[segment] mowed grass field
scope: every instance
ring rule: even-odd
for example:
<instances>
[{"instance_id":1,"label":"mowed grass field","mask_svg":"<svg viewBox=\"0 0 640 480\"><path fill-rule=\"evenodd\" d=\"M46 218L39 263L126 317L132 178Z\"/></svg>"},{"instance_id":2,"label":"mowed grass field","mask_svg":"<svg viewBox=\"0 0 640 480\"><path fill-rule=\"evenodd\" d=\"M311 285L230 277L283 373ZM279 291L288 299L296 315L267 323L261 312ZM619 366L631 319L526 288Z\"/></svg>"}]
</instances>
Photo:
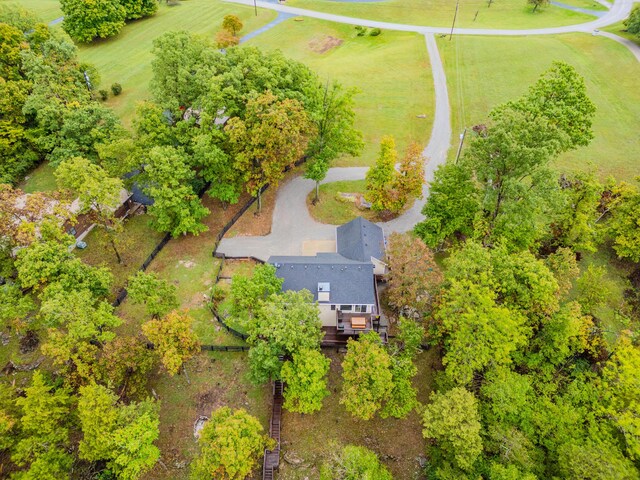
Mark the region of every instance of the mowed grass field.
<instances>
[{"instance_id":1,"label":"mowed grass field","mask_svg":"<svg viewBox=\"0 0 640 480\"><path fill-rule=\"evenodd\" d=\"M0 6L18 6L31 11L37 15L42 21L49 22L58 18L63 15L60 8L60 4L58 0L0 0Z\"/></svg>"},{"instance_id":2,"label":"mowed grass field","mask_svg":"<svg viewBox=\"0 0 640 480\"><path fill-rule=\"evenodd\" d=\"M616 178L630 180L639 173L635 152L640 151L640 91L638 84L640 65L627 48L610 39L584 34L568 34L551 37L520 37L510 38L461 36L439 41L439 48L446 70L452 113L454 147L463 128L486 122L488 112L496 105L524 94L529 86L556 60L564 61L574 66L585 79L588 94L597 107L593 130L596 137L589 146L563 155L556 164L561 169L584 169L590 162L599 169L602 177L613 174Z\"/></svg>"},{"instance_id":3,"label":"mowed grass field","mask_svg":"<svg viewBox=\"0 0 640 480\"><path fill-rule=\"evenodd\" d=\"M411 33L385 31L378 37L357 37L354 27L306 18L301 21L291 19L249 41L246 45L254 45L267 50L279 49L288 57L301 61L317 72L322 80L336 80L348 87L357 87L360 91L355 100L356 127L364 133L365 148L360 158L346 157L335 163L339 166L369 165L374 162L379 149L379 142L384 135L394 135L400 156L412 140L426 146L431 131L434 103L433 82L424 36Z\"/></svg>"},{"instance_id":4,"label":"mowed grass field","mask_svg":"<svg viewBox=\"0 0 640 480\"><path fill-rule=\"evenodd\" d=\"M82 61L90 62L97 67L101 75L101 88L109 90L112 83L117 82L123 86L123 93L117 97L110 97L107 103L123 120L126 125L130 124L135 112L136 102L150 98L149 83L152 75L151 64L153 57L151 52L153 40L166 32L184 30L213 39L217 31L220 30L223 17L228 14L234 14L240 17L244 24L241 36L262 26L275 18L276 13L261 9L255 17L253 8L232 4L224 3L218 0L189 0L170 7L162 2L155 16L129 23L118 36L103 40L97 40L90 44L79 46L79 55Z\"/></svg>"},{"instance_id":5,"label":"mowed grass field","mask_svg":"<svg viewBox=\"0 0 640 480\"><path fill-rule=\"evenodd\" d=\"M406 24L445 27L450 27L455 16L456 0L395 0L359 2L343 2L332 0L291 0L286 3L292 6L353 17ZM456 23L457 27L482 28L505 28L514 29L567 25L588 22L596 17L550 5L533 13L531 6L524 0L494 0L489 7L487 0L460 0ZM595 0L570 0L566 3L585 8L593 8Z\"/></svg>"}]
</instances>

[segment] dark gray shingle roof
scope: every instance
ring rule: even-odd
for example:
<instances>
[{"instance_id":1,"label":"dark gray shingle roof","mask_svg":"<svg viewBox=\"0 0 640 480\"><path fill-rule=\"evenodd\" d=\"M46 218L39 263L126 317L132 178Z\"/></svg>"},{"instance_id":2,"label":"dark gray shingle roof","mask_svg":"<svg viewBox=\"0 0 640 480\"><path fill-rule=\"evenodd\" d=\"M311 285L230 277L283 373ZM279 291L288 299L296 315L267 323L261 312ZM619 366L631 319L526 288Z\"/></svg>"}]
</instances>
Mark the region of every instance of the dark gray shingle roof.
<instances>
[{"instance_id":1,"label":"dark gray shingle roof","mask_svg":"<svg viewBox=\"0 0 640 480\"><path fill-rule=\"evenodd\" d=\"M361 217L357 218L341 226L337 227L337 252L341 255L347 258L363 262L368 262L372 257L383 261L385 248L384 243L384 236L382 228L375 224Z\"/></svg>"},{"instance_id":2,"label":"dark gray shingle roof","mask_svg":"<svg viewBox=\"0 0 640 480\"><path fill-rule=\"evenodd\" d=\"M299 291L306 288L314 295L314 299L318 300L318 283L330 283L330 304L375 304L373 264L369 262L360 262L351 260L334 253L320 253L316 256L271 256L267 262L277 267L276 275L284 280L283 290Z\"/></svg>"}]
</instances>

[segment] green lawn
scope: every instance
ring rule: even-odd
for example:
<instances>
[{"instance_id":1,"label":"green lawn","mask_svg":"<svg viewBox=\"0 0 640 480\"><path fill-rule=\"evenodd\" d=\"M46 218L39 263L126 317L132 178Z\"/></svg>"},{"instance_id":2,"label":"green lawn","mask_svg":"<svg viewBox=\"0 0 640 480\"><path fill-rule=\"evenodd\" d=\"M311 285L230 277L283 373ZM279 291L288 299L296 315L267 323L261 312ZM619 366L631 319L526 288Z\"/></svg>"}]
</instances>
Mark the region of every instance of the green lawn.
<instances>
[{"instance_id":1,"label":"green lawn","mask_svg":"<svg viewBox=\"0 0 640 480\"><path fill-rule=\"evenodd\" d=\"M463 128L485 122L490 109L500 103L520 96L554 60L566 61L572 65L585 77L588 94L598 108L594 124L595 138L590 146L563 155L556 166L562 169L579 169L591 163L597 166L603 177L611 174L620 179L631 179L638 174L637 160L630 152L640 151L640 91L637 80L640 76L640 65L627 48L610 39L586 34L569 34L552 37L522 37L508 38L486 37L454 37L453 41L439 40L439 46L447 75L452 112L453 134L455 140Z\"/></svg>"},{"instance_id":2,"label":"green lawn","mask_svg":"<svg viewBox=\"0 0 640 480\"><path fill-rule=\"evenodd\" d=\"M600 11L604 11L609 10L605 6L598 2L594 0L563 0L559 3L561 3L572 6L593 10Z\"/></svg>"},{"instance_id":3,"label":"green lawn","mask_svg":"<svg viewBox=\"0 0 640 480\"><path fill-rule=\"evenodd\" d=\"M408 144L413 140L425 145L430 135L434 106L433 83L424 38L416 34L397 32L385 32L377 37L356 37L354 27L311 19L299 21L291 19L246 43L266 49L279 49L287 56L303 62L319 74L321 79L337 80L346 86L358 88L361 92L356 98L356 127L364 133L365 149L361 158L345 158L337 165L369 165L373 163L377 154L381 137L385 135L394 135L401 156ZM330 40L341 44L321 53ZM418 119L417 115L427 115Z\"/></svg>"},{"instance_id":4,"label":"green lawn","mask_svg":"<svg viewBox=\"0 0 640 480\"><path fill-rule=\"evenodd\" d=\"M62 16L62 12L60 8L60 4L58 0L0 0L0 5L16 5L34 12L38 17L44 21L49 22Z\"/></svg>"},{"instance_id":5,"label":"green lawn","mask_svg":"<svg viewBox=\"0 0 640 480\"><path fill-rule=\"evenodd\" d=\"M328 0L291 0L286 3L292 6L353 17L390 22L441 27L450 27L454 17L456 2L452 0L392 0L377 2L355 3L344 3ZM495 0L489 8L487 0L461 0L456 21L457 27L482 28L508 28L512 29L529 28L575 24L591 21L595 17L553 6L549 6L534 13L525 0ZM591 0L574 0L569 2L589 9L595 2Z\"/></svg>"},{"instance_id":6,"label":"green lawn","mask_svg":"<svg viewBox=\"0 0 640 480\"><path fill-rule=\"evenodd\" d=\"M640 46L640 37L627 31L623 21L618 23L614 24L602 29L603 30L617 35L630 40L634 42Z\"/></svg>"},{"instance_id":7,"label":"green lawn","mask_svg":"<svg viewBox=\"0 0 640 480\"><path fill-rule=\"evenodd\" d=\"M55 178L53 174L54 168L47 162L43 162L30 173L25 178L19 185L20 188L27 193L42 192L47 192L56 190L57 186Z\"/></svg>"},{"instance_id":8,"label":"green lawn","mask_svg":"<svg viewBox=\"0 0 640 480\"><path fill-rule=\"evenodd\" d=\"M376 221L375 214L369 210L361 210L352 202L340 197L339 193L364 193L366 184L365 180L358 180L354 181L341 181L324 184L319 187L319 197L320 201L315 205L311 203L315 196L315 190L308 195L307 202L310 213L315 220L324 223L336 225L340 225L349 222L358 216L362 216L372 221Z\"/></svg>"},{"instance_id":9,"label":"green lawn","mask_svg":"<svg viewBox=\"0 0 640 480\"><path fill-rule=\"evenodd\" d=\"M223 16L229 14L237 14L245 24L241 34L247 33L267 23L275 18L276 14L268 10L260 10L256 18L253 8L227 3L217 0L188 0L173 6L167 6L162 2L156 16L133 22L127 25L118 36L109 39L96 41L89 45L80 45L79 52L81 60L94 64L98 69L102 78L100 88L108 89L113 82L122 83L123 91L119 97L111 97L107 104L112 107L125 123L129 124L135 112L136 102L149 98L149 81L151 77L152 43L154 39L169 31L187 30L213 39L220 26Z\"/></svg>"}]
</instances>

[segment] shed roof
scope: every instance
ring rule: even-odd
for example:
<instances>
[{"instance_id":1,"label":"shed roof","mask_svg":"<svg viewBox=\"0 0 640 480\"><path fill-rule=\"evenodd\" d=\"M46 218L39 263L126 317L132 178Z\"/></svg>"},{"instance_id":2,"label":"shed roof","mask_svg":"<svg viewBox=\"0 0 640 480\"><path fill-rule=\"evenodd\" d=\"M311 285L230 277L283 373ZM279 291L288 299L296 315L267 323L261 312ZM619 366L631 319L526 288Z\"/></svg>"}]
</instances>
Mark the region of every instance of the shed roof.
<instances>
[{"instance_id":1,"label":"shed roof","mask_svg":"<svg viewBox=\"0 0 640 480\"><path fill-rule=\"evenodd\" d=\"M369 262L372 258L383 260L385 256L385 251L384 234L382 228L375 224L361 217L357 218L341 226L337 227L337 252L341 255L347 258L363 262Z\"/></svg>"}]
</instances>

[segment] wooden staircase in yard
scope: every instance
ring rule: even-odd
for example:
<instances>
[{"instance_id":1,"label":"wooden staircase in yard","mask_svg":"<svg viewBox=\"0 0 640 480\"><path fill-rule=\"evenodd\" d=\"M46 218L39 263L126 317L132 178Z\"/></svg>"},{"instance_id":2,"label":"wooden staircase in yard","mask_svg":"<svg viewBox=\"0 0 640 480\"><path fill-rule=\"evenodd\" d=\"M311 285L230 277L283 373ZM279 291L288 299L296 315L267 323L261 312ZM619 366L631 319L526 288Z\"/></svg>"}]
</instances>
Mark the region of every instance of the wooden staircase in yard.
<instances>
[{"instance_id":1,"label":"wooden staircase in yard","mask_svg":"<svg viewBox=\"0 0 640 480\"><path fill-rule=\"evenodd\" d=\"M275 380L273 390L273 401L272 414L270 424L270 436L276 441L276 445L273 450L265 449L263 463L263 480L274 480L274 471L279 467L280 447L280 440L281 424L283 397L283 384L281 380Z\"/></svg>"}]
</instances>

